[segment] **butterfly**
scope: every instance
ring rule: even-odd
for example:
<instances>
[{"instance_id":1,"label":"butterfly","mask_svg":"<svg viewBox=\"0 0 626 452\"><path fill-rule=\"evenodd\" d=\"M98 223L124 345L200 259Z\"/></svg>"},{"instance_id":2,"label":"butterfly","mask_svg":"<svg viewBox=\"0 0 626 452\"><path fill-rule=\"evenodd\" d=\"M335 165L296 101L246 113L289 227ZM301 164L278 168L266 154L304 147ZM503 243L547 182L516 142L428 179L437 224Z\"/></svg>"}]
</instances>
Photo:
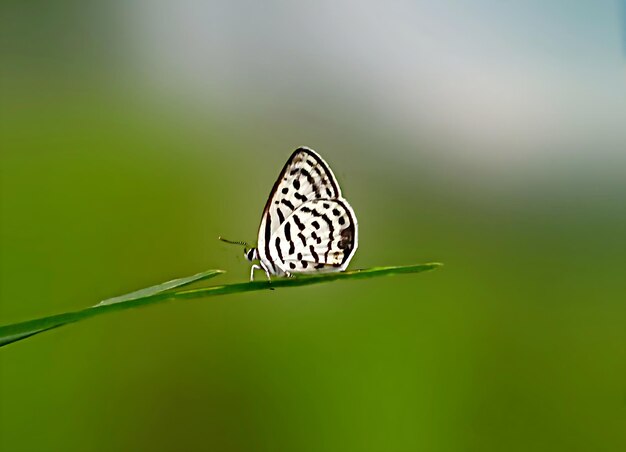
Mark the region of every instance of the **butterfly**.
<instances>
[{"instance_id":1,"label":"butterfly","mask_svg":"<svg viewBox=\"0 0 626 452\"><path fill-rule=\"evenodd\" d=\"M254 280L254 269L262 269L270 280L270 275L287 276L325 272L336 272L345 270L358 248L358 223L351 205L343 197L337 180L329 166L318 153L306 147L300 147L294 151L287 161L274 185L264 208L259 229L256 248L244 248L244 254L247 260L260 263L252 265L250 279ZM244 242L231 242L222 238L226 242L248 245Z\"/></svg>"}]
</instances>

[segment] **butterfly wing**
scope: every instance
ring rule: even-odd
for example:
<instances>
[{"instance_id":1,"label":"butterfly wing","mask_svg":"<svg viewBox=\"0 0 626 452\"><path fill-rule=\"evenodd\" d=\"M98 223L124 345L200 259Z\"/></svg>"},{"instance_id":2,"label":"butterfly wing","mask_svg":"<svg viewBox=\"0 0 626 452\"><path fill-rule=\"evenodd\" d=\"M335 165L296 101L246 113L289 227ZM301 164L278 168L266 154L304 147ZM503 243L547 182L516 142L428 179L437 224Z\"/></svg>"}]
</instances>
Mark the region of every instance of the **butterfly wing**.
<instances>
[{"instance_id":1,"label":"butterfly wing","mask_svg":"<svg viewBox=\"0 0 626 452\"><path fill-rule=\"evenodd\" d=\"M280 226L271 236L268 257L283 273L303 273L343 271L348 265L358 246L358 224L353 210L345 199L318 199L306 202L295 210Z\"/></svg>"},{"instance_id":2,"label":"butterfly wing","mask_svg":"<svg viewBox=\"0 0 626 452\"><path fill-rule=\"evenodd\" d=\"M271 191L263 212L257 242L259 257L267 266L271 273L277 274L279 269L275 267L270 255L270 240L272 236L292 213L306 202L317 199L336 199L341 197L340 187L328 164L314 151L308 148L302 147L295 150L286 163Z\"/></svg>"}]
</instances>

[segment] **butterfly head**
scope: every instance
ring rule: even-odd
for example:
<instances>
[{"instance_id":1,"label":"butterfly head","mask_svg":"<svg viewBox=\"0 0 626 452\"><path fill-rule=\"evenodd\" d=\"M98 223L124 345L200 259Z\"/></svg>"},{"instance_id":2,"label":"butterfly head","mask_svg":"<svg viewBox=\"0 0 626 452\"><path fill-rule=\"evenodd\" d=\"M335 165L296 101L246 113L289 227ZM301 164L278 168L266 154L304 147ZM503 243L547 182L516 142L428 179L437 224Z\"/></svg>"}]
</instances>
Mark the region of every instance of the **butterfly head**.
<instances>
[{"instance_id":1,"label":"butterfly head","mask_svg":"<svg viewBox=\"0 0 626 452\"><path fill-rule=\"evenodd\" d=\"M248 261L252 261L257 260L259 259L257 249L255 248L244 248L244 255Z\"/></svg>"}]
</instances>

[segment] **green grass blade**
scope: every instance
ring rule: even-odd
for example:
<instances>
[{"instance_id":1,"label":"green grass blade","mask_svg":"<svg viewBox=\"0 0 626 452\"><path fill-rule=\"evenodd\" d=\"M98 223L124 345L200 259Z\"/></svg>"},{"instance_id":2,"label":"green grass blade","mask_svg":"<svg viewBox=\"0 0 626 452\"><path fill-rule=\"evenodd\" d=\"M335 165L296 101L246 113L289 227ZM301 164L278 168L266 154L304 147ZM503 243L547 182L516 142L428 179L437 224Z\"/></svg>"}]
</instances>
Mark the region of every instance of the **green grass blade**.
<instances>
[{"instance_id":1,"label":"green grass blade","mask_svg":"<svg viewBox=\"0 0 626 452\"><path fill-rule=\"evenodd\" d=\"M185 299L227 294L288 287L296 287L329 282L342 280L359 279L363 279L388 275L394 275L406 273L418 273L435 269L443 265L439 263L429 263L424 264L405 266L377 267L366 269L334 273L330 273L311 275L301 275L291 278L281 278L275 279L270 282L264 280L209 287L178 292L176 294L176 299Z\"/></svg>"},{"instance_id":2,"label":"green grass blade","mask_svg":"<svg viewBox=\"0 0 626 452\"><path fill-rule=\"evenodd\" d=\"M172 288L180 287L189 283L215 276L223 271L217 270L212 270L187 278L183 278L145 289L120 297L115 297L90 308L36 319L9 325L0 326L0 347L26 338L47 330L105 313L154 304L168 300L196 299L213 296L279 288L296 287L342 280L361 279L390 275L409 273L418 273L435 269L442 265L437 263L419 265L386 267L380 267L336 273L330 273L307 276L300 276L293 278L279 278L272 281L256 281L214 286L204 288L180 291L171 291Z\"/></svg>"},{"instance_id":3,"label":"green grass blade","mask_svg":"<svg viewBox=\"0 0 626 452\"><path fill-rule=\"evenodd\" d=\"M196 282L214 277L225 272L221 270L209 270L207 271L190 276L173 280L143 289L138 290L124 295L111 298L101 301L97 306L107 305L134 300L147 297L176 288L182 287Z\"/></svg>"},{"instance_id":4,"label":"green grass blade","mask_svg":"<svg viewBox=\"0 0 626 452\"><path fill-rule=\"evenodd\" d=\"M51 327L43 329L36 330L21 334L11 335L4 337L0 338L0 347L21 340L25 339L29 337L51 329L56 328L56 326ZM62 325L57 325L60 326Z\"/></svg>"},{"instance_id":5,"label":"green grass blade","mask_svg":"<svg viewBox=\"0 0 626 452\"><path fill-rule=\"evenodd\" d=\"M126 294L104 300L94 307L126 302L154 296L154 295L178 288L203 280L211 278L223 273L223 270L209 270L191 276L173 280ZM74 321L70 319L64 322L62 318L50 326L43 328L29 328L24 331L6 335L2 334L2 331L10 326L0 327L0 347L29 337Z\"/></svg>"}]
</instances>

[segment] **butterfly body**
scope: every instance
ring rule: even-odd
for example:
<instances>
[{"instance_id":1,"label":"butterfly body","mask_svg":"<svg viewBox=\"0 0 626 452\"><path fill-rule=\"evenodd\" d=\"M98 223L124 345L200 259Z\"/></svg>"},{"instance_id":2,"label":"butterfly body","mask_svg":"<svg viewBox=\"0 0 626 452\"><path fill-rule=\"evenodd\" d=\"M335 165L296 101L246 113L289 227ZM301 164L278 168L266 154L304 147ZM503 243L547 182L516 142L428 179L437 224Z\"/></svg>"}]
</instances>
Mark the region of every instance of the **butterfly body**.
<instances>
[{"instance_id":1,"label":"butterfly body","mask_svg":"<svg viewBox=\"0 0 626 452\"><path fill-rule=\"evenodd\" d=\"M269 275L288 276L298 273L310 273L344 271L358 247L358 223L352 207L342 196L338 182L327 163L315 151L301 146L290 156L273 187L264 209L258 235L257 247L245 250L245 257L251 261L258 260L261 268ZM254 265L251 272L251 280L254 269L259 267Z\"/></svg>"}]
</instances>

